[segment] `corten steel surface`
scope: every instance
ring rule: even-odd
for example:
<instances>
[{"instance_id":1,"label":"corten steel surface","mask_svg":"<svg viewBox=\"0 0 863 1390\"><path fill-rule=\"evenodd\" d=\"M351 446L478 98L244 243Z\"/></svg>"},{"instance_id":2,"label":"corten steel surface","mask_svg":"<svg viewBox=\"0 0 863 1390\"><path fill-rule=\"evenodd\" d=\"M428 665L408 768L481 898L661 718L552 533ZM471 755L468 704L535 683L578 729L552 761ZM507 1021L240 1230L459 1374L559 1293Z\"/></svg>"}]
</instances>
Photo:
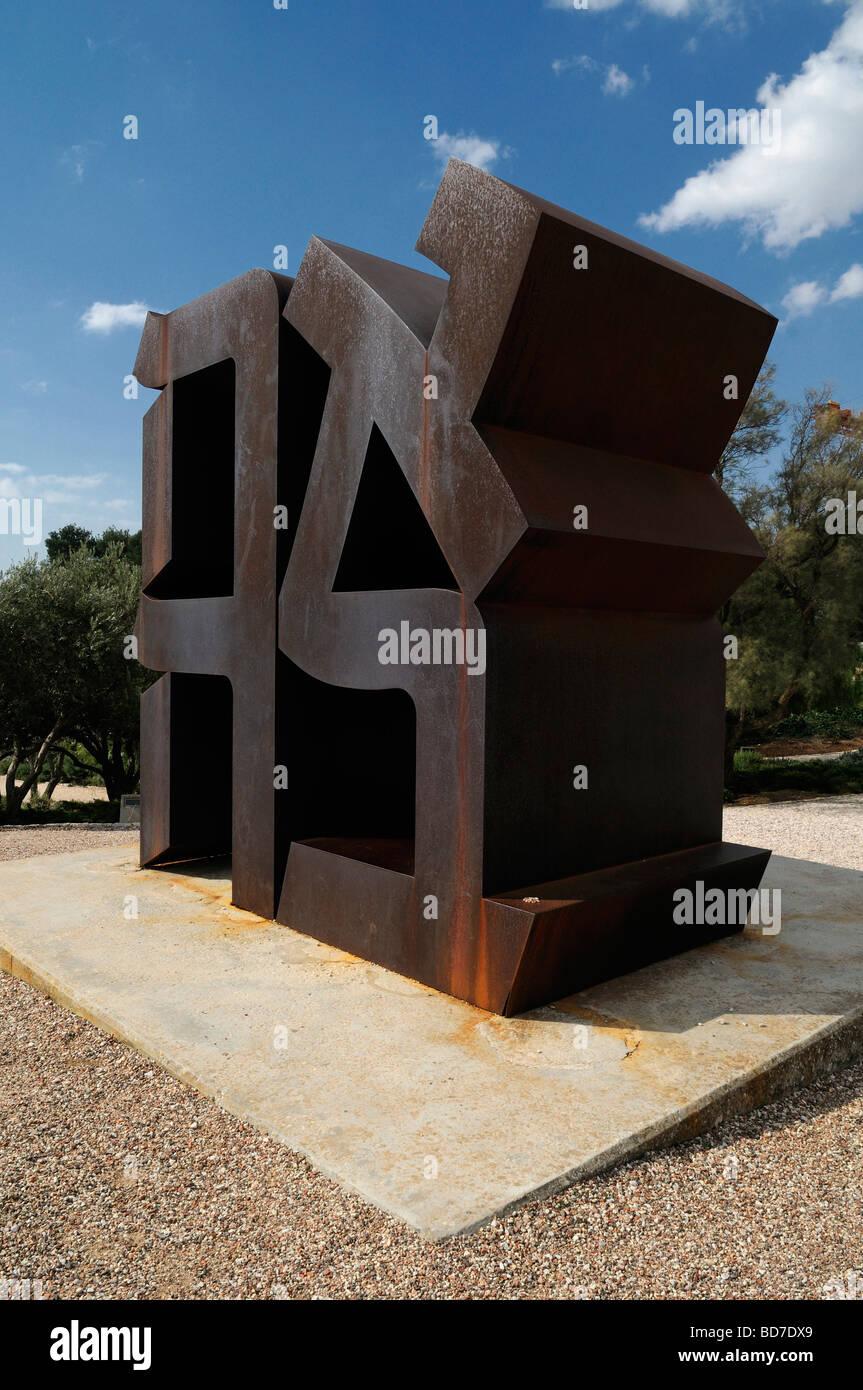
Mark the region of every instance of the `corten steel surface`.
<instances>
[{"instance_id":1,"label":"corten steel surface","mask_svg":"<svg viewBox=\"0 0 863 1390\"><path fill-rule=\"evenodd\" d=\"M135 367L140 383L164 390L144 420L143 590L137 624L140 660L152 669L169 672L143 694L141 722L141 864L159 864L232 849L235 902L266 917L274 917L276 885L287 849L278 843L274 767L279 761L277 710L276 596L290 535L274 527L274 509L280 501L294 510L302 494L302 461L310 459L325 386L326 371L280 316L292 282L285 277L256 269L168 315L148 314Z\"/></svg>"},{"instance_id":2,"label":"corten steel surface","mask_svg":"<svg viewBox=\"0 0 863 1390\"><path fill-rule=\"evenodd\" d=\"M140 616L141 660L169 674L146 694L143 716L142 862L224 847L228 799L214 782L203 819L187 810L202 763L193 749L233 736L234 902L270 914L292 927L501 1014L519 1011L732 931L672 925L673 891L687 887L754 888L769 854L721 842L725 668L717 610L762 559L752 535L710 475L746 401L776 326L772 316L732 290L458 161L450 161L417 246L449 280L313 238L294 283L258 271L146 326L137 372L144 384L166 386L145 432L145 592ZM234 460L232 598L210 592L225 547L199 526L178 527L176 507L183 466L206 491L211 457ZM486 630L486 674L470 674L466 665L381 665L379 632L422 629ZM236 434L226 445L228 380L202 372L232 357L236 365ZM188 414L180 435L170 410L178 379ZM290 530L272 534L273 507L289 502ZM273 792L273 766L288 767L288 789ZM588 767L588 789L573 789L573 766ZM588 269L573 268L574 247L587 247ZM587 507L587 530L572 527L577 506ZM738 378L738 399L724 399L728 376Z\"/></svg>"}]
</instances>

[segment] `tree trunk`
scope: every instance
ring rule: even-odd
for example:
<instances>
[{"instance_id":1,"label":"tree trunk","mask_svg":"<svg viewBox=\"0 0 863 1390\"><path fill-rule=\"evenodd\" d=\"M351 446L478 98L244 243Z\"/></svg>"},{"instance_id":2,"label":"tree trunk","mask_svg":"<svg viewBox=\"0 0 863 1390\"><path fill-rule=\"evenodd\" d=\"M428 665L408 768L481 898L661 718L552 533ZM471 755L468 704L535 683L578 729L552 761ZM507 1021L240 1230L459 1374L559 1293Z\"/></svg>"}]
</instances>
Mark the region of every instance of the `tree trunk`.
<instances>
[{"instance_id":1,"label":"tree trunk","mask_svg":"<svg viewBox=\"0 0 863 1390\"><path fill-rule=\"evenodd\" d=\"M15 781L17 770L20 764L20 749L17 742L13 742L13 752L6 772L5 789L5 809L7 817L14 800L16 786Z\"/></svg>"},{"instance_id":2,"label":"tree trunk","mask_svg":"<svg viewBox=\"0 0 863 1390\"><path fill-rule=\"evenodd\" d=\"M61 780L63 772L63 756L62 752L57 756L55 755L52 771L44 793L43 798L46 803L50 803L57 787Z\"/></svg>"},{"instance_id":3,"label":"tree trunk","mask_svg":"<svg viewBox=\"0 0 863 1390\"><path fill-rule=\"evenodd\" d=\"M20 764L20 753L13 754L13 760L7 773L6 784L6 820L19 815L24 800L33 787L37 785L39 776L45 761L59 734L60 720L43 740L39 749L30 761L30 772L21 783L16 785L14 779L15 772Z\"/></svg>"},{"instance_id":4,"label":"tree trunk","mask_svg":"<svg viewBox=\"0 0 863 1390\"><path fill-rule=\"evenodd\" d=\"M118 736L110 746L106 745L97 751L88 745L88 751L97 759L109 801L119 801L123 795L134 793L138 780L137 758L133 755L126 760L122 741Z\"/></svg>"},{"instance_id":5,"label":"tree trunk","mask_svg":"<svg viewBox=\"0 0 863 1390\"><path fill-rule=\"evenodd\" d=\"M780 719L784 717L789 703L796 691L798 684L796 676L786 687L782 693L777 703L777 710L780 715Z\"/></svg>"}]
</instances>

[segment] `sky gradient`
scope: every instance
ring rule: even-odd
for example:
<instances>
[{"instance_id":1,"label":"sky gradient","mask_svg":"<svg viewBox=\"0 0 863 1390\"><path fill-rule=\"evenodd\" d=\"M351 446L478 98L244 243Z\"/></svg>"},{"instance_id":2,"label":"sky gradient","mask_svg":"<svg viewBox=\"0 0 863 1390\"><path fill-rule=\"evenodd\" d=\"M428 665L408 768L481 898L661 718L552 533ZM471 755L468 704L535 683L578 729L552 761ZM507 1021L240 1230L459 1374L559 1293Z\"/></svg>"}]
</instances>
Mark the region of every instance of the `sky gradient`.
<instances>
[{"instance_id":1,"label":"sky gradient","mask_svg":"<svg viewBox=\"0 0 863 1390\"><path fill-rule=\"evenodd\" d=\"M1 162L5 198L0 216L0 498L43 498L45 533L73 520L92 528L140 525L140 422L155 393L124 399L124 378L132 371L145 307L168 311L254 266L273 267L274 247L288 246L288 273L295 274L312 233L429 270L413 248L447 156L453 154L734 286L782 319L771 352L782 394L796 400L807 386L829 383L843 405L863 410L863 243L863 0L591 0L587 9L539 0L421 4L406 0L291 0L284 11L268 0L20 6L4 14ZM781 112L781 142L774 148L675 143L675 111L760 107ZM0 535L0 566L33 552L20 536ZM427 115L438 118L438 141L423 138ZM138 119L138 139L123 138L130 114Z\"/></svg>"}]
</instances>

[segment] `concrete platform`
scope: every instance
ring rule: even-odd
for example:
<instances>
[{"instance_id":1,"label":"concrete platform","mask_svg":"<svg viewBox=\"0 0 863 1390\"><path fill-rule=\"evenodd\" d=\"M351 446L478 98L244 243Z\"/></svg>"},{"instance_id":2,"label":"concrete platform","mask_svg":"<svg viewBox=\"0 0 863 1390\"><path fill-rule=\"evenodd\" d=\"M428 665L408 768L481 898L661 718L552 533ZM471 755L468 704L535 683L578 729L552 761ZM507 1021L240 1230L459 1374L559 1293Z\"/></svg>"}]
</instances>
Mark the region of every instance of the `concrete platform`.
<instances>
[{"instance_id":1,"label":"concrete platform","mask_svg":"<svg viewBox=\"0 0 863 1390\"><path fill-rule=\"evenodd\" d=\"M195 877L135 868L131 852L111 847L0 864L0 964L309 1158L324 1172L435 1240L469 1230L497 1213L644 1151L689 1137L730 1113L751 1108L863 1052L863 874L792 859L772 859L763 885L782 889L783 927L778 937L752 932L703 947L515 1019L502 1020L230 906L226 865Z\"/></svg>"}]
</instances>

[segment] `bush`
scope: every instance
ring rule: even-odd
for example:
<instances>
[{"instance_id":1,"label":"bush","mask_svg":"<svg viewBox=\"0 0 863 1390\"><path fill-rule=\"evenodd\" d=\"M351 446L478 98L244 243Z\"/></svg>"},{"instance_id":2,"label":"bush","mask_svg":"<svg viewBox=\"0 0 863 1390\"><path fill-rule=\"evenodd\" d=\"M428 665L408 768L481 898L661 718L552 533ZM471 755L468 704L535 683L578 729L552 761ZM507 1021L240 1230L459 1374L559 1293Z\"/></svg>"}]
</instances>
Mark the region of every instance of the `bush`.
<instances>
[{"instance_id":1,"label":"bush","mask_svg":"<svg viewBox=\"0 0 863 1390\"><path fill-rule=\"evenodd\" d=\"M809 710L802 713L790 715L768 729L768 738L773 739L820 736L839 739L854 738L863 733L863 707L847 707L827 710Z\"/></svg>"},{"instance_id":2,"label":"bush","mask_svg":"<svg viewBox=\"0 0 863 1390\"><path fill-rule=\"evenodd\" d=\"M766 765L766 760L757 751L745 749L737 751L734 756L734 773L744 773L757 771Z\"/></svg>"},{"instance_id":3,"label":"bush","mask_svg":"<svg viewBox=\"0 0 863 1390\"><path fill-rule=\"evenodd\" d=\"M41 802L35 807L27 803L5 823L25 826L43 824L49 822L75 822L118 823L120 813L120 803L100 801L88 802L53 802L44 806ZM5 799L3 799L3 811L5 817ZM130 830L135 831L133 825Z\"/></svg>"},{"instance_id":4,"label":"bush","mask_svg":"<svg viewBox=\"0 0 863 1390\"><path fill-rule=\"evenodd\" d=\"M725 791L725 801L734 800L742 796L761 795L784 792L795 792L810 796L853 794L863 793L863 749L847 752L838 758L812 760L803 762L767 760L748 751L735 754L734 771L730 785Z\"/></svg>"}]
</instances>

